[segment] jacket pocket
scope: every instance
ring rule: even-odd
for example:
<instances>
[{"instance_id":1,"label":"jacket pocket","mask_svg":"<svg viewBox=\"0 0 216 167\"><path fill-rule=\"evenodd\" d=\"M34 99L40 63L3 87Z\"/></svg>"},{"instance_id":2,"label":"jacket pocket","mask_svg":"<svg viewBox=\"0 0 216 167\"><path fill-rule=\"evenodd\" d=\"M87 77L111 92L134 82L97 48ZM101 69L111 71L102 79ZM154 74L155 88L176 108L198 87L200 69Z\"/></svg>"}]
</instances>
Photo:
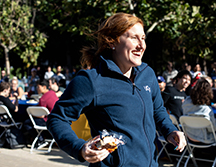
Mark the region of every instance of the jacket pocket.
<instances>
[{"instance_id":1,"label":"jacket pocket","mask_svg":"<svg viewBox=\"0 0 216 167\"><path fill-rule=\"evenodd\" d=\"M103 163L108 166L113 167L119 167L123 166L124 162L124 151L122 146L119 146L121 147L117 147L119 148L113 152L114 153L109 154L107 158L103 160Z\"/></svg>"}]
</instances>

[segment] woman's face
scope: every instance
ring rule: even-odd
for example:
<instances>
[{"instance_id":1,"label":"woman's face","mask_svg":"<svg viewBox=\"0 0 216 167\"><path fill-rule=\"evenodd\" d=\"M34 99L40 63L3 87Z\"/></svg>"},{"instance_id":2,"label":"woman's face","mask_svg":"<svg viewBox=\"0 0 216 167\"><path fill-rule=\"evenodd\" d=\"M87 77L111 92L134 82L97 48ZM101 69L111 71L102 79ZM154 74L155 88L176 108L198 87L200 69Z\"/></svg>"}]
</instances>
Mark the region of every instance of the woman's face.
<instances>
[{"instance_id":1,"label":"woman's face","mask_svg":"<svg viewBox=\"0 0 216 167\"><path fill-rule=\"evenodd\" d=\"M144 29L142 25L143 24L138 23L136 24L125 32L124 34L120 36L119 40L120 42L114 45L115 48L113 54L113 59L115 63L119 66L122 71L130 69L132 67L138 66L141 65L142 61L142 57L144 52L146 48L145 37Z\"/></svg>"},{"instance_id":2,"label":"woman's face","mask_svg":"<svg viewBox=\"0 0 216 167\"><path fill-rule=\"evenodd\" d=\"M12 90L16 91L18 86L18 82L16 80L12 80L11 85Z\"/></svg>"}]
</instances>

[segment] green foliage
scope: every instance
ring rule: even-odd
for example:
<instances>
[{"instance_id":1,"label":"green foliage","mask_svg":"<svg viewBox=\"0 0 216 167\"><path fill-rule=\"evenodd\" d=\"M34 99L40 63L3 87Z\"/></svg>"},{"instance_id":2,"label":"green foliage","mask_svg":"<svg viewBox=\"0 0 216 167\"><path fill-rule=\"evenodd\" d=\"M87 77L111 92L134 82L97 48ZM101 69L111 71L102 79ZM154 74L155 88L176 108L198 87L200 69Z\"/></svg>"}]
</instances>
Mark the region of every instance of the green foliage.
<instances>
[{"instance_id":1,"label":"green foliage","mask_svg":"<svg viewBox=\"0 0 216 167\"><path fill-rule=\"evenodd\" d=\"M37 0L37 4L41 11L45 12L50 22L50 26L62 32L68 31L72 33L72 36L77 34L82 35L93 32L91 30L96 30L99 23L114 13L119 12L133 13L142 18L145 24L145 28L147 35L151 32L163 34L164 39L169 45L173 45L173 49L164 48L164 51L168 49L170 55L173 50L180 51L178 50L187 49L185 54L192 55L199 55L203 57L213 53L210 48L215 42L215 10L216 3L210 0L204 1L200 1L196 3L192 0L149 0L131 1L131 5L129 0L103 0L105 1L97 0L47 0L41 1ZM207 48L208 52L205 51Z\"/></svg>"},{"instance_id":2,"label":"green foliage","mask_svg":"<svg viewBox=\"0 0 216 167\"><path fill-rule=\"evenodd\" d=\"M116 12L132 13L141 18L145 24L145 31L147 35L152 34L157 34L159 38L154 38L155 41L162 37L162 44L160 53L156 53L155 58L161 57L161 61L166 61L171 58L174 61L183 61L184 57L188 58L193 57L193 61L195 57L205 58L208 60L212 60L215 54L213 51L213 46L215 46L216 38L216 21L215 17L216 7L216 0L202 0L198 1L190 0L141 0L137 1L133 0L38 0L26 1L22 0L22 6L21 4L21 0L0 0L0 34L1 44L13 49L29 66L31 61L36 64L39 53L42 52L42 48L45 47L47 40L38 28L43 29L50 26L58 32L62 33L69 32L71 35L71 40L79 40L78 36L83 36L87 33L90 33L98 28L98 24ZM34 18L36 13L37 15L36 19L38 24L37 25L37 29L34 24ZM147 46L151 39L147 38ZM85 42L92 40L87 38ZM154 62L154 60L148 60Z\"/></svg>"},{"instance_id":3,"label":"green foliage","mask_svg":"<svg viewBox=\"0 0 216 167\"><path fill-rule=\"evenodd\" d=\"M47 40L45 36L37 30L34 27L34 19L35 15L32 15L33 11L32 13L33 8L26 3L26 1L16 0L0 0L0 44L8 54L10 50L14 50L23 60L23 62L27 64L27 68L32 63L37 64L37 59L44 46L45 48L45 44Z\"/></svg>"}]
</instances>

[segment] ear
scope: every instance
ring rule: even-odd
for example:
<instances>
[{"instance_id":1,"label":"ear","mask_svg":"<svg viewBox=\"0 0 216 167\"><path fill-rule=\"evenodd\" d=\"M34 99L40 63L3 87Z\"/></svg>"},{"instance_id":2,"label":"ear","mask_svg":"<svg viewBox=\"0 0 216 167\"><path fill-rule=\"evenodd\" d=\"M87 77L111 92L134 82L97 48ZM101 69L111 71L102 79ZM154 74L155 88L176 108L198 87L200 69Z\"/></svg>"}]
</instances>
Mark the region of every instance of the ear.
<instances>
[{"instance_id":1,"label":"ear","mask_svg":"<svg viewBox=\"0 0 216 167\"><path fill-rule=\"evenodd\" d=\"M111 50L115 50L115 45L113 44L109 44L109 45L111 49Z\"/></svg>"}]
</instances>

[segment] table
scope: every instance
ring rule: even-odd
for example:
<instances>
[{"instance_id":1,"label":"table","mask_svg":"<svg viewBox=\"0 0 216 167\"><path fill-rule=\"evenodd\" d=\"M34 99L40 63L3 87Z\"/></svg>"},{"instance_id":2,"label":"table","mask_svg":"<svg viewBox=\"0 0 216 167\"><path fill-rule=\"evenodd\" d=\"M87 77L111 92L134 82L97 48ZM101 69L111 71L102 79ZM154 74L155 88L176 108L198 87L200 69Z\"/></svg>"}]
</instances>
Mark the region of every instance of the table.
<instances>
[{"instance_id":1,"label":"table","mask_svg":"<svg viewBox=\"0 0 216 167\"><path fill-rule=\"evenodd\" d=\"M19 121L23 122L27 119L29 118L29 117L26 110L28 106L29 107L30 106L34 106L38 105L38 102L35 101L31 103L31 101L29 100L19 100L18 103L18 109L19 119L20 117Z\"/></svg>"}]
</instances>

